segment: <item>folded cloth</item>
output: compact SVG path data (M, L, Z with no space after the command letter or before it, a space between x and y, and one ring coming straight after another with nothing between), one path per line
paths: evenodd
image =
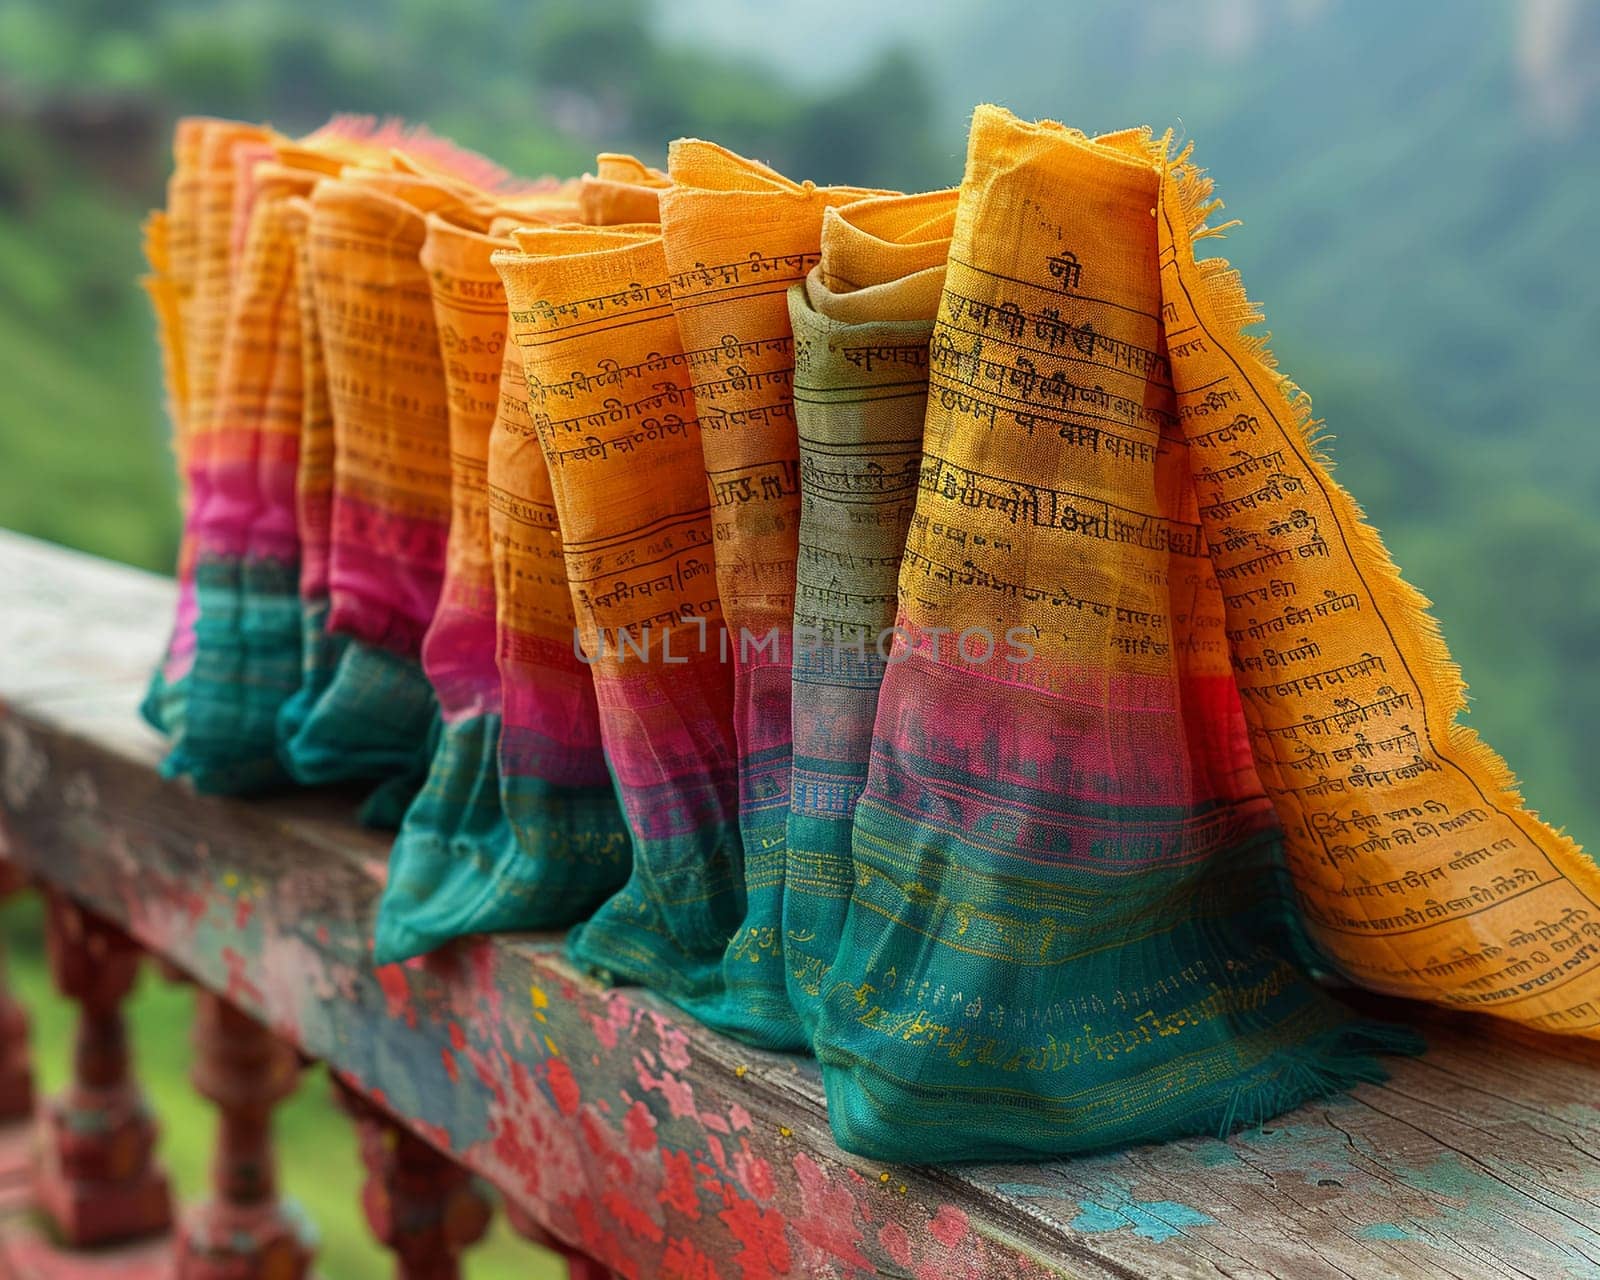
M792 708L794 751L784 870L783 934L789 998L809 1034L853 885L851 842L855 805L864 783L885 655L878 646L896 621L896 581L917 492L927 388L928 344L944 277L957 193L950 190L923 195L871 199L824 211L820 261L788 297L796 360L793 392L801 469Z
M278 711L300 683L298 548L294 492L302 414L302 372L298 269L289 202L308 194L318 174L285 165L242 146L235 151L241 170L234 192L235 217L246 224L232 273L234 280L216 383L213 421L204 438L206 461L191 475L189 525L194 554L194 650L184 720L165 766L171 773L190 775L200 790L237 794L258 791L287 782L276 751Z
M698 408L706 479L710 491L717 578L735 674L735 714L747 916L729 945L725 963L726 1008L713 1020L742 1039L771 1048L802 1048L807 1039L787 996L782 930L784 858L792 749L790 672L799 524L799 453L790 384L795 364L786 293L818 260L824 209L882 193L797 183L711 143L683 139L669 149L669 172L675 184L661 195L662 228L673 303Z
M882 683L866 788L854 814L855 885L814 1033L833 1127L842 1146L871 1158L928 1161L1053 1155L1231 1129L1380 1073L1373 1048L1413 1045L1406 1035L1356 1022L1299 969L1278 824L1252 768L1235 687L1217 650L1215 585L1202 542L1162 344L1155 218L1159 173L1152 163L1053 124L1026 124L993 107L975 115L939 316L933 333L920 486L899 583L899 634Z
M419 759L406 747L398 764L370 761L370 737L354 726L347 730L361 753L351 769L342 772L336 748L299 761L312 750L307 738L298 736L343 667L346 689L360 689L368 677L381 689L392 665L384 654L360 651L347 655L351 637L328 629L335 439L307 244L301 246L308 262L302 274L302 320L305 398L296 497L302 556L300 582L304 662L299 689L279 713L279 740L290 769L298 776L324 781L346 776L377 776L398 766L400 780L381 792L371 817L381 825L398 825L399 814L384 812L408 804ZM516 209L520 217L549 216L559 218L576 216L577 202L558 189L539 187L494 201L448 174L423 181L421 188L452 187L472 211L471 221L478 223L498 209ZM472 156L417 130L394 135L386 128L377 139L403 142L444 165L494 182L504 175ZM389 723L407 744L430 719L430 696L409 664L401 666L399 676L404 692ZM354 163L381 164L404 175L394 180L413 188L421 165L407 155L379 157L347 127L340 154ZM305 229L296 231L304 240L309 234L309 216Z
M667 175L626 154L602 153L597 158L596 173L581 179L579 194L581 221L590 225L602 226L657 222L659 218L659 194L672 184Z
M712 564L711 530L693 396L670 300L661 238L655 227L517 231L518 250L495 255L511 308L512 338L523 354L532 430L546 460L576 621L569 643L591 669L607 763L633 843L627 884L568 938L575 962L605 976L649 986L713 1022L722 1005L722 954L744 908L730 668L718 652L722 625Z
M301 672L297 688L279 709L277 733L281 756L285 745L295 738L323 693L347 640L327 630L334 456L334 428L309 249L311 206L308 198L289 201L286 223L296 254L301 346L301 419L294 492L295 519L300 548L299 581Z
M1314 440L1309 399L1277 371L1263 342L1240 331L1262 318L1223 259L1195 260L1194 242L1217 233L1205 223L1216 208L1210 182L1184 154L1164 169L1157 222L1162 245L1162 298L1177 405L1199 497L1198 520L1221 580L1227 645L1243 699L1256 766L1287 834L1288 862L1314 940L1344 975L1379 991L1493 1014L1549 1031L1600 1037L1600 870L1583 850L1525 808L1505 762L1456 718L1463 705L1463 684L1421 595L1401 579L1378 535L1330 473Z
M141 713L152 726L174 738L183 732L195 646L194 628L197 615L195 572L197 552L191 499L194 477L209 464L216 379L231 293L230 264L238 171L236 152L269 141L272 132L260 126L202 118L180 120L175 139L175 171L169 183L165 235L166 264L157 271L159 311L166 319L157 331L166 341L165 358L176 448L181 468L186 517L179 552L179 599L169 646L141 705Z
M468 932L565 926L582 918L619 887L627 875L628 843L601 755L592 680L572 652L573 609L558 546L548 546L554 520L542 453L529 435L520 355L505 342L508 319L504 288L490 260L496 249L515 249L513 241L475 232L430 214L420 261L429 278L448 392L452 505L443 588L422 645L422 665L437 695L443 722L426 783L406 813L393 848L375 930L378 962L406 959ZM555 600L555 626L523 638L509 671L517 714L507 726L497 663L497 588L491 537L490 434L503 407L496 494L517 493L515 502L498 501L503 544L524 553L506 561L507 616ZM545 521L531 526L520 519L538 487ZM532 545L517 534L532 527L540 535Z
M473 219L472 199L451 185L399 171L351 171L320 183L312 195L309 252L333 423L334 455L329 529L327 630L346 637L333 668L315 674L314 703L296 708L293 736L282 742L283 759L297 781L319 783L361 778L387 780L406 790L426 770L437 701L419 663L421 642L439 597L450 514L449 428L446 388L427 276L418 259L431 210Z

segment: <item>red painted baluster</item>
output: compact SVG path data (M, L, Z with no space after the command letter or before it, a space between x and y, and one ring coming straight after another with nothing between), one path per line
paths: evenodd
M61 1095L43 1104L41 1136L34 1176L34 1198L67 1243L75 1248L163 1233L171 1224L171 1201L166 1177L153 1157L156 1129L132 1075L121 1007L135 980L141 952L119 928L83 910L58 892L47 890L47 952L52 975L60 993L80 1005L71 1081Z
M34 1101L33 1078L29 1053L28 1019L24 1010L11 994L6 979L4 953L0 949L0 1124L23 1119L32 1114ZM13 864L0 861L0 901L23 888L25 878Z
M458 1280L461 1254L486 1233L492 1206L479 1183L470 1172L394 1122L357 1091L334 1076L336 1095L357 1126L361 1156L369 1174L362 1191L363 1208L371 1231L395 1254L399 1280Z
M222 997L207 991L199 992L195 1030L196 1058L191 1077L197 1090L220 1108L218 1137L212 1172L213 1197L185 1216L179 1233L175 1267L176 1280L300 1280L309 1274L313 1253L309 1230L279 1201L271 1121L272 1110L296 1087L301 1063L294 1050Z
M514 1201L507 1199L504 1203L508 1222L517 1233L531 1242L562 1256L566 1261L569 1280L618 1280L617 1274L597 1260L561 1242L547 1232L530 1214Z

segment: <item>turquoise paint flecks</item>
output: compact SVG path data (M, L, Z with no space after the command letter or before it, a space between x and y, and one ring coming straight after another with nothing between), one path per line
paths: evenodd
M1214 1168L1232 1165L1238 1162L1239 1157L1227 1142L1219 1139L1211 1139L1196 1143L1191 1152L1203 1167Z
M1061 1199L1061 1188L1041 1184L1017 1182L996 1183L996 1191L1002 1194L1025 1198L1044 1199Z
M1411 1239L1410 1233L1400 1226L1390 1223L1377 1223L1361 1228L1357 1234L1362 1238L1372 1240L1388 1240L1393 1241Z
M1451 1197L1470 1201L1498 1195L1503 1185L1485 1174L1469 1168L1457 1156L1447 1155L1435 1159L1426 1168L1399 1174L1404 1181L1415 1188Z
M1106 1205L1080 1200L1078 1216L1069 1224L1071 1229L1088 1233L1097 1233L1131 1228L1136 1235L1160 1243L1180 1234L1184 1228L1210 1224L1216 1220L1208 1215L1180 1203L1169 1201L1132 1201L1114 1205Z

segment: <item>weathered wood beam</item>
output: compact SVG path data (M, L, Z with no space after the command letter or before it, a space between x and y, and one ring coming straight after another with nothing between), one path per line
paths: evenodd
M1589 1278L1600 1270L1600 1048L1393 1004L1378 1011L1426 1029L1432 1048L1423 1059L1395 1063L1393 1079L1225 1141L1197 1140L1054 1164L923 1169L883 1166L844 1154L832 1143L814 1064L742 1048L640 990L604 990L565 964L559 939L521 936L468 940L407 966L373 967L369 940L387 846L352 825L353 797L296 794L250 805L200 797L155 775L161 744L137 723L133 708L170 625L171 584L0 534L0 801L17 835L13 855L31 874L62 888L340 1074L437 1150L494 1183L541 1229L620 1275L768 1280L775 1276L1036 1277L1402 1276Z

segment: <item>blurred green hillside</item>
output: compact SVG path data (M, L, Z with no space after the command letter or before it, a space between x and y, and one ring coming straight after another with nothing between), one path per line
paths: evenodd
M1536 808L1600 849L1600 801L1584 764L1600 690L1600 441L1591 432L1600 391L1600 263L1590 243L1600 192L1600 6L1574 0L1157 0L1125 5L984 0L788 0L584 0L350 0L338 6L304 0L0 0L0 524L164 571L171 566L178 534L152 324L139 291L138 219L162 194L171 121L187 111L269 120L289 132L312 128L336 110L419 119L523 174L581 172L600 148L632 149L659 163L672 136L704 135L814 180L929 189L958 181L969 108L986 99L1097 131L1143 122L1190 139L1241 227L1223 245L1270 316L1282 367L1314 395L1344 481L1365 504L1409 578L1430 595L1474 692L1473 724L1510 759Z

